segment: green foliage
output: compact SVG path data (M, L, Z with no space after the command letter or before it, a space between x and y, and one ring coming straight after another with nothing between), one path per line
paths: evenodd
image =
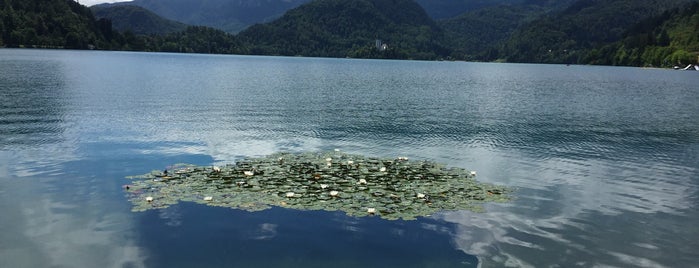
M154 36L147 40L151 44L147 49L152 51L173 52L198 53L223 54L242 54L246 52L243 47L234 36L219 30L208 27L198 26L190 26L183 31L160 36Z
M694 54L681 49L678 49L673 52L669 57L669 61L671 62L675 62L678 64L682 65L688 63L695 63L696 61L696 55Z
M435 23L418 4L411 0L316 0L289 11L282 17L270 23L255 25L236 36L208 27L188 27L165 20L141 8L119 5L93 9L102 16L97 21L89 9L71 0L0 0L0 46L149 51L197 53L245 54L402 59L439 59L444 58L491 61L504 59L515 62L572 63L642 66L669 66L696 63L699 52L699 1L695 0L566 0L562 1L542 0L525 0L513 2L518 4L496 6L472 11L457 17ZM375 40L381 40L387 47L377 48ZM190 0L173 0L185 3ZM124 22L130 27L121 27ZM107 12L111 17L99 12Z
M455 18L439 21L439 25L444 29L446 37L447 43L453 50L451 57L455 59L491 61L497 58L497 47L512 34L511 33L525 22L539 13L541 9L535 6L515 5L502 5L485 8L465 13Z
M697 63L697 55L699 55L699 13L699 2L691 4L665 12L659 15L645 19L632 27L624 36L622 40L606 45L600 49L591 51L584 57L582 62L592 64L603 64L618 65L671 67L675 65L683 66L692 63Z
M579 0L565 10L539 18L514 33L504 45L502 56L513 62L568 63L587 63L591 61L600 62L600 60L590 58L588 54L594 49L621 40L626 32L640 21L644 19L661 13L666 10L688 2L690 0L667 0L663 1L651 0ZM636 50L632 48L626 51L610 54L599 54L610 49L594 51L597 55L604 58L603 62L622 63L637 63L642 54L641 50ZM638 42L647 42L651 39L639 39Z
M105 45L105 40L98 27L96 22L89 9L71 0L3 0L0 15L2 23L0 28L2 41L6 46L15 47L48 47L84 49L93 46Z
M206 26L223 30L229 33L236 33L244 29L253 24L269 21L282 15L288 10L311 0L269 0L261 1L255 0L251 1L211 0L169 0L165 1L141 0L135 0L127 2L110 4L105 4L94 6L99 8L104 7L124 5L134 5L147 9L160 16L167 19L193 25Z
M179 23L176 27L183 27L181 31L162 35L147 36L136 33L130 29L123 32L112 30L112 20L104 18L96 21L90 9L70 0L1 0L0 12L1 18L2 44L13 47L40 47L86 49L90 48L123 50L210 53L242 53L246 52L235 37L222 31L206 27L185 27ZM138 18L154 19L144 25L155 21L154 27L162 27L169 24L158 24L163 20L149 16L143 17L137 13L144 11L139 8L120 8L120 11Z
M445 19L458 16L464 13L489 7L508 4L512 5L519 4L526 2L525 0L416 0L417 3L422 6L431 17L435 19Z
M353 57L434 59L447 55L449 50L442 45L443 34L434 21L429 18L421 7L411 0L324 0L315 1L291 10L279 19L271 23L255 25L240 33L239 37L251 46L250 54L258 54L296 56ZM382 51L373 51L376 38L387 44L389 49Z

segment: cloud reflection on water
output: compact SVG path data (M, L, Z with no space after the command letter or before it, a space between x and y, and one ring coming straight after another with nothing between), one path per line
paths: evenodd
M44 163L57 163L46 159L31 163L16 163L17 157L12 154L0 151L0 209L3 213L0 229L0 267L144 267L145 253L137 244L136 236L133 232L131 218L127 211L105 211L104 207L113 207L104 203L106 199L86 197L83 203L77 204L70 201L57 189L51 174L62 168L50 167L41 172L39 167ZM79 187L81 189L70 189L78 193L90 195L95 194L94 189Z
M652 239L658 235L644 235L651 230L663 230L663 224L655 220L658 214L682 214L693 207L692 178L696 176L696 170L678 163L663 161L651 163L641 163L630 161L600 161L593 159L571 161L563 157L550 157L546 159L536 159L521 153L503 152L484 147L471 149L470 153L482 156L472 164L478 168L480 178L495 176L518 188L516 198L512 203L487 205L487 213L475 213L464 211L442 212L434 217L455 224L454 242L457 248L467 253L479 256L483 266L541 267L555 263L559 265L600 266L671 267L672 260L649 254L653 252L674 251L682 247L683 241L667 241ZM620 230L631 233L623 237L619 235ZM536 161L535 165L524 161ZM620 236L621 240L615 240L614 236Z

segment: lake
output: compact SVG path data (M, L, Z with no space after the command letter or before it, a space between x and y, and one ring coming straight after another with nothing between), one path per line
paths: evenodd
M51 50L0 49L0 267L569 267L692 267L699 261L699 72L617 67L338 59ZM278 152L315 152L335 149L368 156L422 159L478 171L477 180L515 188L512 202L485 204L485 212L445 211L411 221L349 216L339 211L304 211L275 207L257 213L185 202L164 209L133 213L124 188L129 176L165 169L174 164L221 165Z

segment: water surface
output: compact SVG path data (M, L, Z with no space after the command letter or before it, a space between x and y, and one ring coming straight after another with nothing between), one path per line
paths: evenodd
M653 69L581 66L223 56L141 53L0 49L0 213L0 267L361 267L545 267L549 266L690 267L698 263L699 205L699 73ZM204 165L232 163L246 156L261 156L280 151L300 152L337 149L350 153L382 157L408 156L478 171L478 180L517 188L513 203L487 205L487 212L447 211L413 221L388 221L373 217L353 218L340 212L300 211L278 208L255 213L186 203L156 211L133 213L122 189L127 177L182 162Z

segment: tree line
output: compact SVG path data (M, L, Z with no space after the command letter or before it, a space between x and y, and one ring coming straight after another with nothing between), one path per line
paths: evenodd
M594 0L580 0L560 12L542 14L542 10L511 6L478 10L453 19L433 21L421 7L411 0L318 0L291 10L274 22L255 25L236 35L208 27L190 26L183 30L164 34L137 34L130 31L116 31L109 19L96 19L90 9L71 0L0 0L0 46L20 47L119 50L166 52L306 56L407 59L445 59L487 61L499 60L512 62L565 63L664 67L697 62L699 51L699 2L686 0L671 0L677 3L685 2L689 4L657 14L662 2L647 0L610 0L607 4ZM376 40L385 45L377 47Z

